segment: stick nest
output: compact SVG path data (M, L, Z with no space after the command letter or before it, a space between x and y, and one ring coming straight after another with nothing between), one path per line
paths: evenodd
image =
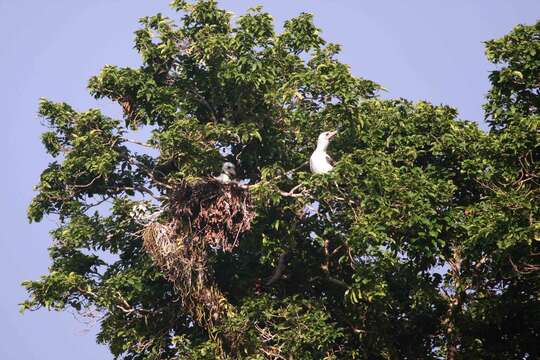
M169 196L170 219L165 222L154 221L146 226L143 233L144 247L165 276L173 285L180 297L183 308L200 325L211 331L216 323L234 314L234 309L215 284L212 271L208 266L208 250L231 252L238 246L242 235L249 231L255 214L251 201L249 191L235 183L223 184L210 177L194 185L183 182L177 185Z

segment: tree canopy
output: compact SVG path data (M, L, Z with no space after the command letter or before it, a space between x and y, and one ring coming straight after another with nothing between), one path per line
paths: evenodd
M276 33L271 15L256 7L232 22L232 15L212 1L175 1L171 4L178 14L176 21L159 14L141 19L141 28L135 33L135 47L144 62L138 69L107 66L88 82L89 94L117 102L123 108L123 119L113 119L97 109L78 111L67 104L41 99L39 114L49 128L41 137L46 150L54 159L43 172L28 212L30 221L41 221L45 215L57 218L60 225L51 232L51 270L39 280L23 283L30 295L22 309L72 309L100 319L98 342L108 345L115 358L134 360L153 359L534 359L540 357L540 192L539 187L540 103L540 22L530 26L520 25L503 38L486 42L487 58L495 64L485 110L490 132L482 132L474 122L459 120L455 109L423 102L379 98L380 84L355 76L336 57L341 47L323 40L309 13L286 21L282 32ZM145 226L132 214L138 209L154 214L157 223L180 216L167 206L176 185L197 186L209 175L217 175L224 161L234 162L254 212L249 231L239 232L233 249L217 245L205 246L205 274L227 306L228 312L210 326L191 313L173 285L142 244ZM305 166L320 131L339 130L329 149L337 163L331 173L313 176Z

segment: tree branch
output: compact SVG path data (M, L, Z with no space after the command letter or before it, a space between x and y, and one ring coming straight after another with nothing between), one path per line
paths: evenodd
M288 251L285 251L279 256L278 263L274 271L274 272L270 278L265 284L266 286L270 286L281 278L285 270L286 266L286 262L288 254Z

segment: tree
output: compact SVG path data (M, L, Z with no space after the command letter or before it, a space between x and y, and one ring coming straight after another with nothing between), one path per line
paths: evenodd
M139 69L107 66L88 83L91 95L119 102L125 114L122 120L113 119L94 109L79 113L67 104L41 100L39 114L50 126L41 139L54 160L43 172L28 214L31 221L39 221L46 215L57 217L61 225L52 232L50 272L39 280L23 283L31 295L22 308L75 309L89 316L100 316L99 343L108 344L115 357L126 359L266 359L380 359L535 358L540 355L539 232L538 150L539 25L518 27L505 38L487 43L488 58L502 67L492 73L486 113L492 131L484 133L473 123L459 120L451 107L378 98L379 84L354 76L336 58L340 46L324 42L308 13L285 22L283 33L275 34L271 16L256 7L232 24L231 15L212 1L175 1L171 5L180 15L179 24L158 14L141 20L142 28L136 32L135 47L144 61ZM219 299L221 312L198 315L188 303L168 274L148 252L141 235L151 229L134 212L152 213L153 225L182 220L169 206L178 189L209 189L209 174L216 174L225 159L236 164L245 186L228 185L248 200L255 217L249 220L249 231L238 232L233 246L211 243L214 239L203 239L204 270L197 270ZM332 173L311 176L305 165L320 131L340 129L330 151L338 161ZM178 226L172 233L181 238L184 227ZM147 141L131 140L149 133Z

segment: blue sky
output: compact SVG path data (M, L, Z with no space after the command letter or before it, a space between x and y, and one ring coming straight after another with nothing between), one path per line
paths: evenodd
M0 235L0 318L4 321L0 329L0 360L60 359L112 359L106 348L95 344L96 327L76 319L73 314L42 311L20 315L17 304L26 298L20 282L26 279L35 279L48 271L48 231L56 225L50 219L38 224L27 224L26 208L33 195L32 188L37 182L40 173L50 160L45 154L39 140L42 128L36 114L38 97L67 102L80 110L101 106L109 115L117 116L120 112L117 106L96 102L86 92L86 81L106 64L135 67L141 62L132 48L133 33L138 27L137 18L159 12L170 14L167 0L61 0L47 1L25 0L0 0L0 102L2 109L3 136L0 145L4 161L0 183L1 230ZM376 81L389 90L385 97L399 97L455 106L463 119L482 121L481 105L489 85L487 79L491 66L484 58L483 41L502 36L518 23L534 23L540 16L540 1L534 0L456 0L452 1L386 0L379 1L311 0L284 1L280 0L229 0L219 2L224 7L240 15L247 8L260 4L274 16L277 25L303 11L312 13L325 38L343 45L342 62L349 64L354 74Z

